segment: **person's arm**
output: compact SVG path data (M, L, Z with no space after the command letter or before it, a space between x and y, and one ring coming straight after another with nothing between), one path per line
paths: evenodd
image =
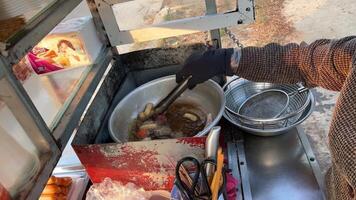
M328 136L332 162L332 168L329 172L326 178L327 187L329 195L329 199L352 199L356 198L356 118L356 66L354 61L353 66L350 70L348 76L345 81L340 92L340 94L335 107L329 133Z
M318 40L309 45L304 45L290 44L283 46L273 43L263 47L249 47L242 49L240 59L237 66L232 62L231 68L234 73L249 80L282 83L288 83L305 82L307 86L320 86L332 90L340 90L352 66L352 58L356 51L356 37L347 37L339 40Z
M355 197L356 193L356 125L355 117L356 111L356 37L348 37L337 40L319 40L309 45L303 45L289 44L285 46L274 44L270 44L262 48L252 47L248 47L241 50L239 60L232 60L231 71L236 74L249 80L270 82L287 83L304 82L309 86L319 86L333 90L341 91L335 110L329 133L329 145L332 157L332 168L327 177L327 188L329 199L351 199Z
M230 76L235 74L243 78L255 81L281 83L289 83L304 82L308 87L319 86L333 90L340 90L346 78L351 67L352 57L356 49L356 37L348 37L338 40L318 40L309 45L305 45L289 44L284 46L273 43L267 45L263 47L247 47L240 50L226 49L211 50L199 55L195 55L189 58L181 71L177 73L177 82L189 75L193 75L190 84L191 87L208 79L216 75L224 74ZM231 62L228 62L229 58Z

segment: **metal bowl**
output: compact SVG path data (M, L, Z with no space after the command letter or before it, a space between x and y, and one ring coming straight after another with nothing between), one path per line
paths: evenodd
M225 110L223 115L226 119L240 128L246 131L255 135L262 136L272 136L281 134L286 132L297 125L303 122L311 113L314 107L314 98L311 92L309 91L303 95L296 96L291 99L290 107L288 112L283 116L277 118L261 120L252 120L238 116L226 109ZM231 108L236 109L247 99L252 95L262 91L274 88L283 89L288 93L298 89L300 86L299 84L289 85L283 85L268 83L261 83L253 82L243 79L239 79L237 82L235 78L233 85L229 84L231 88L227 91L226 84L224 88L226 99L226 106ZM298 111L291 115L287 113L292 111ZM235 91L231 92L232 88Z
M142 111L147 103L151 102L155 104L163 98L173 89L176 84L174 75L153 80L137 88L120 101L118 105L115 108L109 120L109 129L112 139L117 142L124 142L128 141L129 132L129 128L134 119L137 117L138 113ZM222 89L218 84L211 80L210 80L196 86L193 90L187 90L176 100L184 100L191 101L198 104L206 113L210 113L212 117L212 122L205 127L202 131L196 134L196 136L201 136L207 134L210 130L213 127L218 123L222 116L225 105L225 98Z
M304 110L307 106L310 100L309 94L310 92L307 88L303 89L304 92L298 92L300 88L305 88L300 84L293 84L289 85L258 82L253 82L240 78L236 78L224 86L224 93L226 100L226 104L225 109L240 122L250 127L258 129L274 129L284 127L297 121ZM276 90L286 94L293 93L296 94L288 98L287 104L283 105L279 105L278 96L272 95L272 99L269 99L268 104L263 104L263 107L256 110L253 106L249 108L249 112L258 116L262 116L268 113L281 113L275 117L268 117L258 118L242 115L244 114L239 113L240 107L244 105L246 101L257 94L272 90ZM263 99L259 99L255 104L258 104ZM279 109L284 106L286 108ZM284 109L282 113L279 112Z

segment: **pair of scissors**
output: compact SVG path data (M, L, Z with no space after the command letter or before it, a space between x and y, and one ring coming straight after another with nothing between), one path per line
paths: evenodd
M204 160L200 163L196 158L192 157L185 157L178 161L175 169L176 179L175 184L181 193L184 200L207 200L211 199L212 195L209 182L207 178L206 170L206 166L209 164L216 166L216 161L209 159ZM184 178L182 172L183 171L187 170L186 176ZM226 181L223 174L223 189ZM187 166L194 171L188 171L186 168ZM187 181L187 179L191 179L192 180ZM224 169L222 173L224 174ZM220 193L224 191L221 190ZM192 174L192 178L191 177Z

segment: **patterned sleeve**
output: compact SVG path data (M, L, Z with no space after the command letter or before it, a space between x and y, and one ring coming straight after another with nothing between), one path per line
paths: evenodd
M283 46L275 43L269 44L263 47L247 47L242 49L239 61L232 62L231 66L233 71L239 76L253 81L283 83L289 83L304 82L308 87L320 86L332 90L340 90L350 70L352 63L352 57L356 48L356 37L348 37L338 40L328 40L326 39L318 40L309 45L288 44Z
M250 80L257 81L281 83L289 83L304 82L308 87L319 86L332 90L340 91L340 96L337 102L329 134L329 145L332 157L332 167L328 172L326 178L328 195L328 199L335 200L347 200L356 198L356 105L356 37L348 37L338 40L318 40L309 45L304 45L290 44L283 46L273 43L261 48L257 47L248 47L241 50L240 60L231 63L232 69L237 75Z
M328 195L329 199L336 200L349 200L356 198L356 119L355 121L356 113L356 67L353 67L350 71L341 90L340 95L336 104L329 133L329 146L332 158L332 167L328 172L326 179Z

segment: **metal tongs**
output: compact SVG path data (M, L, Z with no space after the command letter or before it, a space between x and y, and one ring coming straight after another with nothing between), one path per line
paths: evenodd
M181 82L175 86L171 92L164 98L153 108L153 112L151 112L141 119L142 121L146 121L146 120L159 115L166 111L173 102L188 88L188 82L192 77L190 74L190 76L186 78Z
M190 75L178 84L177 85L170 93L155 106L153 114L150 116L156 116L166 111L171 104L188 88L188 83L189 81L192 77L192 75Z

